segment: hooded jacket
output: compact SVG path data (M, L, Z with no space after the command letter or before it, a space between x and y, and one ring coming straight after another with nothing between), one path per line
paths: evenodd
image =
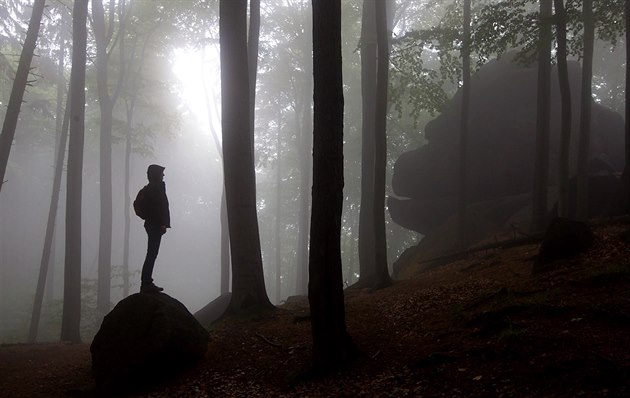
M170 217L169 204L166 192L165 183L160 179L164 168L156 165L151 165L146 173L149 180L149 184L145 188L146 213L145 224L150 224L162 226L171 227L170 222Z

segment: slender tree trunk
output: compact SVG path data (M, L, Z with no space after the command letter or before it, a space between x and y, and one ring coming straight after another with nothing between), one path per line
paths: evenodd
M80 342L81 294L81 204L85 111L85 76L87 33L86 28L88 1L75 1L73 9L73 40L72 63L70 91L71 103L70 132L69 139L67 176L65 263L64 278L64 297L61 332L61 341Z
M281 243L282 211L282 186L281 151L281 129L278 128L276 143L276 151L277 155L276 164L276 201L275 240L275 293L276 303L280 303L281 297L281 278L282 262Z
M314 131L312 206L309 263L309 297L313 343L313 361L315 369L325 371L341 365L348 360L352 352L352 342L346 330L340 243L341 217L343 198L343 95L341 43L341 9L340 0L313 0Z
M92 0L94 34L96 45L97 87L100 111L100 179L99 183L100 193L100 221L98 267L97 310L100 318L104 317L110 310L111 280L112 217L112 162L111 158L112 146L112 120L113 104L109 94L108 83L108 58L103 5L101 0Z
M538 46L538 68L536 145L534 179L534 184L532 196L533 203L532 230L537 232L546 229L547 217L549 158L550 103L551 51L551 30L552 0L540 0L540 10L539 25L540 32Z
M37 337L43 299L50 261L54 232L56 224L56 220L63 167L69 122L70 102L66 101L65 113L62 124L58 131L60 137L55 158L55 166L53 180L52 192L44 243L41 260L38 280L29 331L29 343L35 342ZM63 66L63 59L60 60Z
M20 110L28 80L29 71L36 44L45 3L45 0L35 0L33 4L33 8L23 48L21 53L6 112L5 117L0 135L0 191L3 184L11 148L15 134Z
M568 217L569 213L569 157L571 136L572 110L570 86L568 72L567 57L566 23L567 17L563 0L554 0L555 11L556 15L557 47L558 76L559 80L561 103L561 130L560 149L558 179L558 215L564 217Z
M376 20L376 0L363 0L360 53L361 57L362 128L361 171L361 198L359 214L359 283L369 285L369 278L373 279L376 267L375 240L375 206L374 202L375 196L374 174L376 169L375 162L375 123L377 88L377 43Z
M223 154L226 195L233 271L231 300L228 312L237 313L251 309L271 308L271 304L266 293L263 272L256 207L256 191L254 167L253 141L249 118L242 118L242 110L249 110L249 87L247 41L247 0L220 0L220 27Z
M133 124L133 106L126 106L126 124L124 174L124 233L122 274L123 272L123 297L127 297L130 292L130 273L129 262L130 240L131 209L132 205L131 201L130 182L131 156L131 132Z
M389 60L390 53L389 46L389 34L387 20L387 3L379 0L376 4L376 25L378 50L376 99L375 116L375 130L374 135L375 139L374 166L374 205L375 267L372 272L374 276L372 287L383 287L391 284L387 261L387 247L385 217L385 194L387 159L387 119Z
M467 147L469 124L470 88L470 48L471 34L470 30L471 16L471 7L470 0L464 0L464 20L462 46L462 63L463 67L462 76L462 99L460 127L459 158L458 188L459 192L458 197L457 220L458 226L458 245L464 248L467 244L467 235L466 230L467 226L466 217L467 193Z
M578 156L577 183L577 200L576 217L580 220L588 220L588 169L591 127L592 95L593 62L594 42L594 31L593 0L583 0L583 7L584 33L584 48L582 68L581 93L580 120L580 130Z

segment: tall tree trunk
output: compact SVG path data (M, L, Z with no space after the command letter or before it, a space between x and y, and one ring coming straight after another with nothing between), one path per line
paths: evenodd
M220 42L221 70L223 155L227 206L233 271L231 300L228 311L232 313L237 313L251 309L270 308L271 304L266 293L263 272L256 207L256 191L254 165L253 141L249 118L242 118L242 110L249 110L249 89L247 39L247 0L220 0Z
M577 180L577 200L576 217L580 220L588 220L588 169L591 127L592 95L593 62L594 42L594 34L595 26L593 12L593 0L583 0L583 7L584 35L581 91L580 122L580 129L578 155Z
M387 9L386 2L378 1L376 5L376 23L378 54L377 71L377 82L375 116L375 129L374 136L375 140L374 165L374 205L375 267L371 274L375 276L371 287L383 287L391 284L387 261L387 249L385 215L385 194L387 159L387 119L389 60L390 54Z
M533 210L532 219L532 230L537 232L545 229L547 221L547 216L549 160L550 101L551 47L551 30L552 0L540 0L538 56L537 114L536 127L536 144L534 178L534 184L532 196L532 206Z
M568 73L567 58L567 45L566 30L567 16L563 0L554 0L555 11L556 15L557 49L558 75L560 88L561 106L561 129L560 150L558 176L558 215L564 217L568 217L569 213L569 157L571 137L572 111L570 86Z
M462 63L463 67L462 76L462 100L460 120L460 135L459 150L458 197L457 213L458 235L458 245L464 248L467 244L467 235L466 231L467 227L466 216L467 194L467 147L469 124L470 88L470 48L471 34L470 30L471 18L471 7L470 0L464 0L464 9L463 13L464 19L462 45Z
M11 148L15 134L20 110L28 80L29 71L36 44L43 12L45 3L45 0L35 0L23 48L21 53L8 104L0 136L0 191L3 184Z
M110 311L111 278L112 217L112 161L111 157L112 147L112 118L113 106L108 87L108 58L103 5L101 0L92 0L94 35L96 43L97 89L98 93L100 112L100 179L99 183L100 193L100 217L97 294L97 312L101 318Z
M64 298L61 331L61 341L80 342L81 294L81 207L84 134L85 112L85 77L87 32L86 28L88 1L75 1L73 8L73 42L70 92L71 108L67 172L66 226L64 285Z
M131 140L131 134L133 123L133 105L127 105L126 110L126 123L124 169L124 226L123 259L122 269L123 279L123 297L127 297L130 292L130 274L129 261L130 239L131 209L132 204L131 200L130 185L131 153L132 149Z
M374 277L376 266L375 243L375 219L374 189L375 157L375 123L377 88L377 50L376 11L375 0L363 0L361 35L361 45L360 49L361 65L362 124L361 173L361 198L359 214L359 283L369 285L369 279Z
M282 185L281 187L282 180L281 157L281 130L279 126L276 139L276 151L277 155L276 162L276 201L275 240L275 293L276 303L280 303L281 297L281 278L282 262L281 243L282 211Z
M70 101L67 99L62 123L58 130L59 137L59 141L55 158L55 164L52 191L44 243L40 265L38 280L29 330L29 335L28 339L29 343L35 342L37 338L42 305L46 282L49 269L54 232L56 224L56 220L65 152L69 122L70 106ZM63 67L63 55L59 60ZM63 86L63 79L58 85ZM63 54L63 45L61 51Z
M352 343L346 329L340 244L341 218L343 199L343 110L344 104L342 74L341 35L341 9L340 0L313 0L313 60L314 82L314 129L312 206L309 263L309 298L313 343L313 362L315 369L326 370L339 366L348 360L352 352Z
M630 214L630 68L627 67L630 65L630 0L625 0L625 10L626 44L626 54L625 99L625 168L624 172L625 178L623 182L625 186L622 192L625 192L625 200L623 210L624 214Z

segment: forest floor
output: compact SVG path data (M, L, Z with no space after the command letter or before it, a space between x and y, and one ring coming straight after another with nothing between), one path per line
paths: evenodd
M343 369L323 377L305 377L311 359L311 342L307 300L298 300L262 317L225 320L212 327L208 353L198 365L149 389L128 396L167 397L318 397L346 396L359 397L577 397L630 397L630 246L624 235L628 224L597 226L595 244L588 252L572 259L559 262L556 270L533 275L531 271L538 248L537 244L476 253L434 269L419 269L413 279L397 281L390 287L376 291L364 290L349 292L346 296L347 330L362 354ZM21 397L93 396L89 345L34 344L0 346L0 397Z

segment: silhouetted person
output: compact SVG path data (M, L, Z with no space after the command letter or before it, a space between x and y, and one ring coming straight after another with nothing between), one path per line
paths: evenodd
M143 204L145 211L145 220L144 227L148 236L147 254L142 268L141 279L141 287L140 291L149 293L162 291L163 288L156 286L153 282L152 274L155 262L158 254L162 236L170 226L170 216L168 199L166 193L165 184L163 181L165 167L153 164L147 168L147 176L150 183L143 188Z

